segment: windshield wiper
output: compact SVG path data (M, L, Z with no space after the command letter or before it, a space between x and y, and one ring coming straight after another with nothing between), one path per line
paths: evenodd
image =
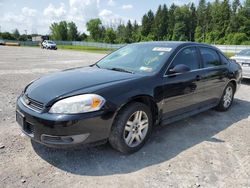
M97 67L100 68L100 67L97 63L93 65Z
M112 70L116 71L125 72L129 73L134 74L134 72L126 69L121 68L117 68L113 67L115 68L108 68L108 70Z

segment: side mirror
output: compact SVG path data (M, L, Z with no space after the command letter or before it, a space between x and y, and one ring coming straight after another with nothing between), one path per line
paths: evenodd
M191 71L189 70L191 69L187 66L183 64L178 64L180 65L177 65L171 69L170 68L168 72L171 74L178 73L183 73Z

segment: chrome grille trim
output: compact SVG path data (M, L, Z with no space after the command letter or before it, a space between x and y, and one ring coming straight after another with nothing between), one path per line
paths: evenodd
M44 104L35 100L34 100L30 98L26 95L25 94L21 96L21 100L24 105L29 108L35 111L40 113L44 108Z

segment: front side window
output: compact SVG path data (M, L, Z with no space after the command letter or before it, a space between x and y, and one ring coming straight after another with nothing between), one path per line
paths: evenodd
M203 47L201 47L200 50L202 58L204 65L206 68L209 67L213 67L220 66L221 64L220 59L216 51L212 49Z
M179 52L173 61L170 67L170 69L174 68L176 65L183 64L189 67L191 71L192 70L199 69L199 62L196 47L189 47L184 49L180 52Z

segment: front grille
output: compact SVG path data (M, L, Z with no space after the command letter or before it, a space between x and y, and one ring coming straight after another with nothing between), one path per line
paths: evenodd
M35 100L34 100L30 98L26 95L23 95L23 101L25 104L27 106L36 111L41 112L43 110L44 106L44 104Z

